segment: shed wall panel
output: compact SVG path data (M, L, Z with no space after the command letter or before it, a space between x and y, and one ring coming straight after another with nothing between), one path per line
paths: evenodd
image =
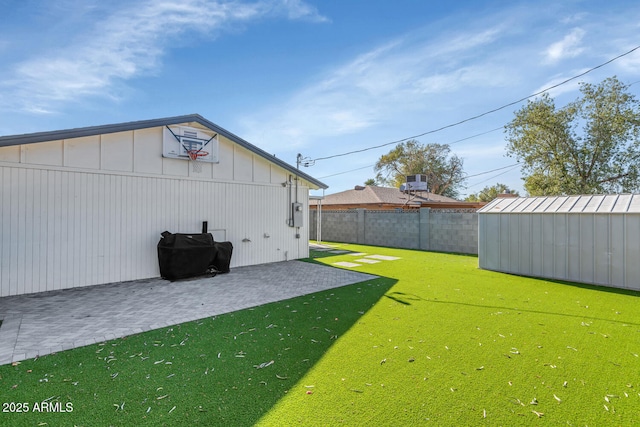
M593 214L580 214L580 252L581 270L580 281L588 283L593 283L595 279L595 220Z
M487 250L487 268L500 269L500 218L496 216L485 216L486 224L486 239L485 250Z
M595 221L594 225L595 249L595 272L594 282L598 284L604 284L609 283L609 267L611 260L611 255L609 243L609 215L597 215L594 217Z
M509 259L509 271L522 271L522 266L523 262L521 258L522 254L521 235L522 223L520 215L509 215L509 227L508 231L509 237L509 253L508 251Z
M554 257L554 274L550 277L567 277L567 261L568 255L567 251L569 238L568 234L566 214L555 214L551 216L554 221L553 226L553 236L554 240L552 246Z
M519 270L522 274L527 275L531 274L531 268L532 270L531 261L531 214L523 214L518 216L520 220L519 241L520 257Z
M511 271L509 263L510 261L510 237L509 233L510 229L509 227L510 219L510 215L506 215L498 217L499 225L499 238L498 249L500 256L499 269L502 271Z
M581 257L581 220L580 215L566 215L567 223L568 245L566 249L567 253L567 278L572 281L580 281L582 260Z
M554 277L555 256L554 245L555 238L554 221L553 215L541 215L542 247L542 277Z
M609 218L610 261L609 265L610 277L605 283L616 283L625 284L625 265L624 252L626 236L625 229L625 215L611 215ZM618 200L622 199L622 195Z
M535 276L543 276L543 242L542 223L542 219L540 215L531 215L531 265L531 274Z
M625 269L625 282L624 287L631 289L640 290L640 215L636 214L626 214L625 219L626 236L624 249Z

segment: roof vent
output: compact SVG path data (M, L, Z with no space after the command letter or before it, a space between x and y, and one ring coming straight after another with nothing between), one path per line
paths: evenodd
M359 190L364 190L366 187L358 185L357 185L353 188L356 190L361 191Z

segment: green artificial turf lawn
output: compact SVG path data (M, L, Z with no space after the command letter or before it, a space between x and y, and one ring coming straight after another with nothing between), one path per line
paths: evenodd
M353 268L382 278L280 302L30 360L15 366L0 366L0 393L3 402L49 402L72 403L73 413L0 413L0 425L226 425L440 425L640 425L640 315L638 293L506 275L477 269L477 257L342 244L340 249L401 258ZM356 262L362 256L313 252L316 263Z
M559 425L640 425L640 316L638 293L611 289L541 280L478 270L476 257L351 245L338 245L339 249L395 256L402 259L357 267L351 269L399 279L398 283L339 340L288 395L261 419L261 425L490 425L532 425L540 423ZM317 260L329 264L340 261L359 262L349 254L333 256L323 253Z

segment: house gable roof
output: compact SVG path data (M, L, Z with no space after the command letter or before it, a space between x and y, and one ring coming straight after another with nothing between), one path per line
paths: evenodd
M424 195L420 192L408 194L402 192L397 188L370 186L366 186L324 196L323 205L371 204L419 206L423 203L460 203L456 200L445 196L425 192Z
M244 148L256 154L311 183L323 189L329 188L326 184L297 169L293 166L268 153L234 134L216 125L198 114L185 115L155 119L104 125L70 129L0 137L0 147L36 143L55 140L67 139L135 130L181 124L196 123L230 140Z

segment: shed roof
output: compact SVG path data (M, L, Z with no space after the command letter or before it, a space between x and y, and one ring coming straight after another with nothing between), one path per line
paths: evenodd
M520 213L640 213L640 194L613 194L611 195L588 195L566 196L525 197L513 198L497 198L479 210L479 214Z
M0 147L36 143L48 141L74 138L127 131L163 126L182 124L198 124L226 138L273 163L323 189L329 188L326 184L297 169L293 166L268 153L234 134L222 128L198 114L185 115L155 119L112 124L79 128L18 135L0 136Z

